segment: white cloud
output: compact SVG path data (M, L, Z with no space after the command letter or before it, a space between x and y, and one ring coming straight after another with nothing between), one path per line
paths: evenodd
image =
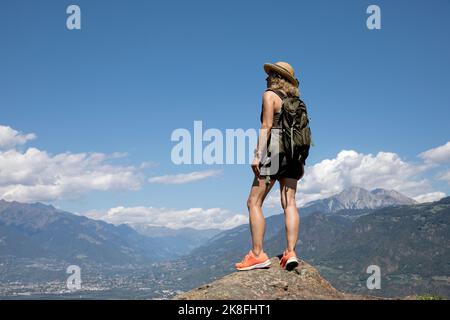
M126 157L127 153L116 152L109 154L90 152L92 153L72 153L68 152L52 155L42 150L32 147L25 150L18 150L14 147L36 138L36 134L23 134L7 126L0 126L0 198L10 201L14 200L22 202L49 201L64 199L73 199L92 191L125 190L139 190L145 181L143 170L157 166L156 162L144 162L137 166L113 165L107 161ZM219 174L222 170L206 170L174 175L168 175L149 178L149 182L172 184L180 184L205 179Z
M10 127L0 126L0 146L9 149L0 151L0 198L10 201L14 200L23 202L44 201L50 201L65 198L75 198L87 192L98 190L103 191L117 189L134 190L139 189L144 180L139 170L132 166L121 166L108 164L107 160L125 157L127 153L113 153L109 155L101 153L72 153L68 152L55 155L51 155L44 151L31 147L24 151L18 151L14 147L36 138L34 134L22 134Z
M155 226L162 226L175 229L187 227L198 229L206 229L210 228L229 229L248 222L248 215L234 214L228 210L219 208L212 208L208 209L198 208L192 208L183 210L179 210L167 208L159 208L138 206L140 207L118 207L112 208L106 211L90 211L83 214L91 218L102 220L115 224L139 224Z
M444 172L438 175L438 179L441 180L443 180L450 184L450 171L446 171L448 172Z
M158 167L159 165L159 163L151 161L145 161L140 164L140 168L142 169L146 169Z
M183 184L205 179L211 177L219 175L223 170L205 170L203 171L195 171L187 173L178 174L172 175L167 175L152 177L147 180L151 183L172 184Z
M419 154L419 158L420 156L424 161L428 163L432 163L441 164L450 163L450 141L445 144L441 146L434 148L428 150Z
M419 177L428 167L420 164L414 164L403 161L397 154L390 152L380 152L376 155L359 153L352 150L343 150L333 159L326 159L310 167L306 167L306 172L304 178L299 181L298 186L297 202L298 206L302 206L311 201L328 197L337 193L350 186L358 186L370 190L376 188L392 189L411 197L415 197L427 192L432 192L432 188L430 183L427 179ZM276 193L269 195L266 201L268 207L280 206L279 189Z
M108 156L101 153L61 153L53 156L35 148L30 148L23 153L13 150L0 153L0 198L25 202L38 201L46 201L64 198L75 198L87 192L97 190L103 191L117 189L137 190L141 186L142 178L137 170L131 166L116 166L106 163Z
M416 200L416 201L421 203L438 201L439 200L446 196L446 194L442 192L432 192L430 193L429 193L417 196L412 199Z
M443 172L438 173L436 176L437 179L445 181L450 184L450 172L448 169L448 164L450 164L450 141L445 144L428 150L419 154L419 157L423 159L425 163L429 165L430 167L434 167L438 166L441 170L445 168Z
M26 134L22 134L8 126L6 126L0 125L0 149L5 149L14 147L17 145L25 144L27 141L32 140L36 138L36 136L34 133Z

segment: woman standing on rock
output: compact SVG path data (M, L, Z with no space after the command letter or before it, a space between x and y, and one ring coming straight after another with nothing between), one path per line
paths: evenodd
M259 132L258 145L255 151L255 156L251 166L255 175L247 202L253 247L240 263L236 263L236 270L248 270L268 267L271 263L269 258L263 249L263 243L265 228L265 221L262 209L263 202L275 182L279 180L281 204L284 211L287 241L287 246L281 257L280 263L282 267L288 270L292 270L299 264L295 250L298 237L299 225L299 216L295 199L297 183L304 173L304 159L297 161L287 161L286 150L277 152L279 137L284 133L281 114L284 98L296 98L299 102L299 83L295 76L294 70L291 65L285 62L278 62L274 64L265 64L264 69L268 76L266 80L267 88L263 94L261 117L260 115L261 127ZM272 143L271 151L264 156L263 151ZM268 163L270 171L266 171Z

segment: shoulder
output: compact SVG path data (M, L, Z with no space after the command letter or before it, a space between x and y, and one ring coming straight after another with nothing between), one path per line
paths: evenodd
M271 105L275 103L276 101L280 99L278 95L275 92L271 91L264 91L263 95L262 96L263 104L271 104Z
M278 95L273 91L269 90L265 90L263 93L263 99L267 99L274 98Z

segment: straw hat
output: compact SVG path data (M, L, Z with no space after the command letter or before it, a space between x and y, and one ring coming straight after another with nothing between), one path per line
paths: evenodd
M280 61L273 64L272 63L268 63L264 64L264 69L267 74L274 72L282 76L289 81L298 87L299 83L298 79L295 77L295 73L293 68L289 63L283 62Z

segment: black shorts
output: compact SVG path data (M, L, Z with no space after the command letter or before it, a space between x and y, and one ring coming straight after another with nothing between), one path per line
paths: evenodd
M290 162L288 164L286 157L284 153L280 153L278 159L278 168L275 167L269 170L270 174L261 174L261 177L265 177L269 175L271 179L278 180L282 178L290 178L294 179L299 180L303 177L305 171L304 167L304 163L302 161ZM263 165L261 162L260 166L260 170Z

